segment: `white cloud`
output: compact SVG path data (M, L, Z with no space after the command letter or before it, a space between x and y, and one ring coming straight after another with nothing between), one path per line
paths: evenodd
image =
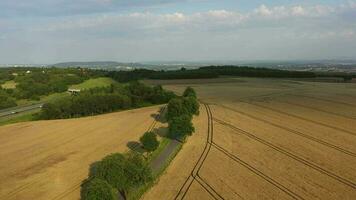
M271 16L273 13L273 11L268 8L263 3L261 6L255 9L255 13L259 15L266 16Z
M102 14L88 15L79 15L66 17L48 18L29 23L12 20L0 21L0 31L8 36L7 40L0 40L0 56L9 57L6 49L11 49L14 42L17 49L21 49L21 44L26 49L36 46L37 52L48 51L55 55L57 60L74 55L85 57L85 53L94 58L101 58L109 59L108 55L119 60L123 58L140 60L145 59L158 59L163 58L168 59L215 58L241 58L250 59L271 58L286 57L291 53L297 57L331 55L325 50L316 51L316 49L321 48L330 43L336 46L344 46L346 50L335 52L341 54L355 54L356 38L356 21L349 15L356 12L356 3L350 2L340 6L314 5L272 6L261 5L256 8L246 12L224 9L209 10L204 12L196 12L188 13L176 11L168 13L143 12L119 13L115 12ZM316 52L308 52L311 48Z
M296 7L292 7L291 11L292 9L292 15L299 16L303 16L307 13L306 12L303 7L299 6L294 6Z

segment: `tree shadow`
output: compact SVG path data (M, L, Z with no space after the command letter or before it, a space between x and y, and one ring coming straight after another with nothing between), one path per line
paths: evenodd
M127 146L129 149L133 151L141 154L145 153L145 151L139 142L135 141L129 141L127 144Z
M159 111L156 113L151 114L151 117L155 119L157 121L161 123L166 123L167 121L165 116L166 112L166 111L165 107L161 107Z
M168 127L157 127L159 128L154 128L152 131L158 135L158 136L163 137L167 137L168 139Z

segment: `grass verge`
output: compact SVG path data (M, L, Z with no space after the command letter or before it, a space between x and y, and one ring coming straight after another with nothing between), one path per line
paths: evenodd
M27 112L24 114L23 114L9 118L2 119L0 122L0 126L21 122L32 121L37 119L35 115L35 114L39 112L39 110L33 110L28 112Z

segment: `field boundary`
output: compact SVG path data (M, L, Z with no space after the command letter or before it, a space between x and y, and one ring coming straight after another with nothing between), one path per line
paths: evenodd
M208 132L206 142L202 153L192 169L190 174L185 181L178 192L174 199L176 200L180 199L180 200L184 199L186 195L194 181L195 180L215 199L219 199L224 200L224 198L212 187L205 181L203 180L199 174L199 172L203 165L210 151L213 138L213 120L211 111L208 105L204 103L203 103L207 113L208 119Z

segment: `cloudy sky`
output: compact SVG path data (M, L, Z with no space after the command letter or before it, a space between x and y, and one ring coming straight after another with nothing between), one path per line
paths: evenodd
M86 61L109 60L127 62L152 61L184 61L229 60L233 61L246 60L285 60L308 59L331 59L356 58L356 1L350 0L266 0L262 1L252 0L0 0L0 63L51 63L69 61Z

